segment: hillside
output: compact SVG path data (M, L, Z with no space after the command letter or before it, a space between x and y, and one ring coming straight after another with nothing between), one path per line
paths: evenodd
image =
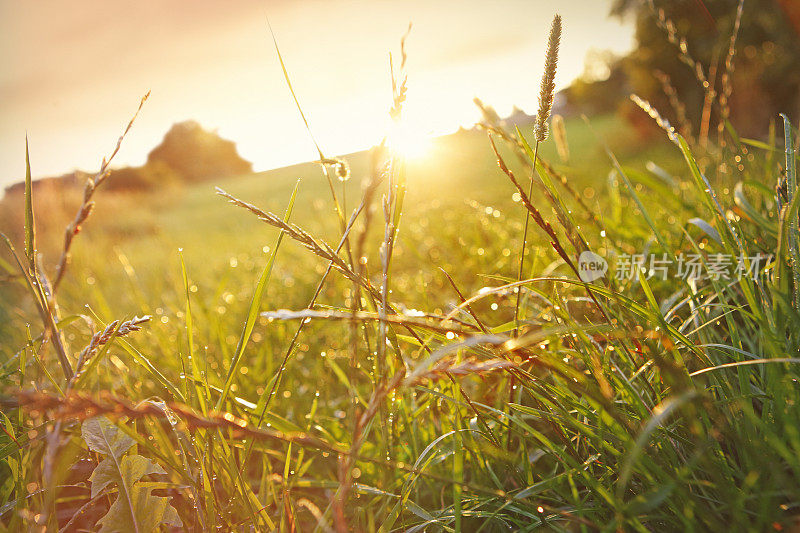
M86 278L96 280L97 296L117 286L128 286L130 271L164 301L180 302L181 284L178 260L179 248L191 275L197 279L226 279L233 276L245 284L263 257L262 247L271 246L276 231L226 203L214 193L215 185L275 213L282 213L294 186L299 181L297 208L293 218L300 226L333 242L338 229L332 223L329 189L317 163L306 163L258 173L248 173L223 179L156 187L155 191L122 192L110 187L97 193L95 211L75 243L71 272L62 291L79 299ZM405 219L414 220L444 216L456 240L460 226L482 219L488 206L514 227L519 224L519 204L512 201L513 188L502 178L484 131L466 130L432 140L427 154L408 162L408 190ZM581 155L566 163L560 162L553 142L544 143L542 154L560 170L569 173L572 186L590 202L606 202L610 162L599 139L609 143L623 163L630 160L642 171L647 160L656 160L669 167L680 168L679 156L667 142L639 144L616 117L595 117L590 129L582 119L567 119L567 134L572 152ZM71 195L40 188L35 194L39 246L46 268L51 266L62 243L62 229L72 217L80 198L78 184ZM351 179L344 184L336 182L337 189L343 187L346 210L352 209L369 171L370 152L359 152L343 156L351 166ZM0 230L15 237L21 247L22 233L22 199L1 202ZM132 292L102 304L110 314L138 312L152 313L158 302L140 299ZM442 266L468 271L447 246L438 247L438 251L415 256L421 261L439 260ZM399 234L412 243L423 228L412 224ZM18 289L0 284L0 300L18 298ZM290 245L286 248L287 257L305 260L305 252ZM511 275L513 261L508 257L505 266L492 265L491 269ZM465 280L465 290L482 286L482 279ZM229 268L232 261L246 265L249 273ZM294 296L299 304L306 297L301 291ZM310 284L313 271L291 276L307 276ZM0 320L0 338L12 331L5 331ZM418 254L413 245L409 253ZM518 169L514 160L508 162Z

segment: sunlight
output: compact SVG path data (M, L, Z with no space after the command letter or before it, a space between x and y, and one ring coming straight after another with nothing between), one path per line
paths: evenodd
M389 134L387 138L387 144L393 153L408 160L416 160L421 159L429 154L432 142L432 135L426 132L424 127L414 126L407 121L403 121L399 123L393 123Z

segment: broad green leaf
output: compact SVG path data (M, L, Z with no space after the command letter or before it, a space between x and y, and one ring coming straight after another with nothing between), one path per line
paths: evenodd
M153 487L145 487L140 483L135 483L129 489L130 502L123 501L124 496L120 494L110 508L107 514L97 521L97 525L101 525L100 533L124 533L135 531L142 533L155 531L161 523L181 528L183 524L174 508L169 503L170 497L160 497L151 495Z
M166 474L165 470L144 457L139 455L124 456L118 463L113 458L106 458L97 466L90 477L91 485L91 496L94 497L110 484L120 482L120 473L121 471L126 486L131 487L146 474Z
M105 417L95 417L85 421L82 425L82 436L91 450L118 459L134 445L136 441L121 431Z
M165 470L141 455L124 455L135 444L135 440L118 428L104 417L95 417L84 422L82 426L82 435L90 449L106 456L91 474L91 494L93 498L110 486L116 486L118 490L117 497L105 515L99 519L96 525L101 526L100 533L148 533L156 530L161 524L182 527L182 523L176 511L170 504L170 497L153 496L154 485L139 482L148 474L166 474Z
M12 423L10 419L4 413L0 412L0 415L2 415L3 422L7 435L12 439L16 439L16 434Z

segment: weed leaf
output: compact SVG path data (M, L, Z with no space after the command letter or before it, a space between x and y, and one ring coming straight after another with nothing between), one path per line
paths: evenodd
M182 523L176 511L170 504L170 498L152 495L153 487L139 483L147 474L166 474L165 470L141 455L124 455L135 443L134 439L122 432L105 417L95 417L84 422L82 426L82 436L91 450L106 455L90 476L92 498L96 496L109 486L117 486L118 495L106 514L97 521L101 533L130 532L142 533L155 531L161 523L182 528Z
M121 431L105 417L97 417L86 420L83 424L81 429L83 438L91 450L101 454L111 456L117 460L135 444L135 440Z

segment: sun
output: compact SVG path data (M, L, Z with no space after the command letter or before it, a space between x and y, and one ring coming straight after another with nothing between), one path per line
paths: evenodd
M387 145L394 154L409 160L416 160L421 159L429 154L432 142L430 134L426 133L422 127L415 127L407 122L393 123L390 133L387 138Z

